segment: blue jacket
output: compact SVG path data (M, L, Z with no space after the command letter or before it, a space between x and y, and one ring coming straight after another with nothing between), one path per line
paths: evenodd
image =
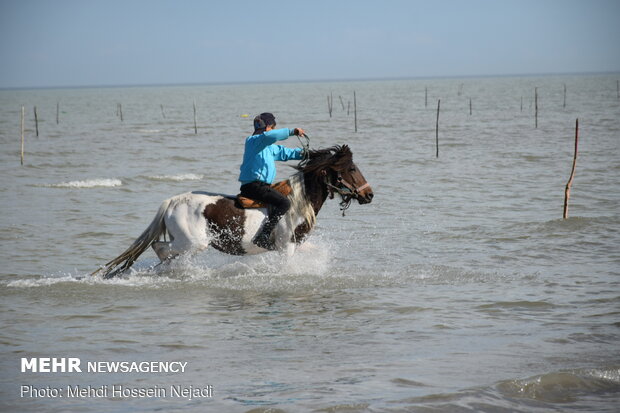
M249 183L255 181L260 181L271 184L275 178L276 172L275 161L299 160L302 159L302 148L291 149L274 143L278 141L285 140L293 134L293 130L286 128L269 130L261 134L249 136L245 142L245 149L242 163L240 169L239 181L243 184Z

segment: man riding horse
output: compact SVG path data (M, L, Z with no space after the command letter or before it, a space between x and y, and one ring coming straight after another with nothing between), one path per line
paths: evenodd
M276 175L276 168L275 161L299 160L303 159L303 149L299 148L291 149L274 143L284 140L293 135L302 136L306 133L300 128L291 129L285 128L275 130L276 122L274 115L270 113L262 113L254 119L254 131L252 135L246 138L243 161L240 167L239 181L241 182L240 195L254 200L261 201L268 205L269 212L262 229L253 240L254 244L265 249L274 250L274 243L270 240L272 231L290 208L290 202L287 197L271 187L271 185Z
M200 191L193 191L177 195L163 201L151 223L135 241L121 254L94 272L108 278L120 275L130 268L140 255L151 246L162 263L185 254L193 254L211 247L228 254L239 255L256 254L276 249L291 255L312 229L319 211L325 201L336 193L341 197L341 210L345 210L355 198L360 205L370 203L374 195L371 187L353 161L352 153L348 145L337 145L329 148L312 150L290 149L274 143L280 140L284 140L293 135L305 136L303 129L274 129L276 119L270 114L264 113L255 119L255 133L246 139L245 153L240 175L242 194L272 205L271 212L263 206L248 205L243 197ZM286 195L279 196L269 185L275 177L275 160L284 161L292 159L303 160L296 166L297 172L277 185ZM269 239L273 231L275 242Z

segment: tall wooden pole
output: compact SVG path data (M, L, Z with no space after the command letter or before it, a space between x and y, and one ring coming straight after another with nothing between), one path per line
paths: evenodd
M575 144L574 155L571 173L568 181L565 188L565 195L563 213L563 219L567 219L568 215L568 203L570 196L570 191L572 184L575 172L577 156L578 156L578 119L576 119L575 134Z
M22 167L24 163L24 125L25 109L23 105L21 108L21 163Z
M563 104L563 108L566 108L566 96L567 88L565 83L564 85L564 89Z
M357 117L356 100L356 93L354 90L354 118L355 132L359 131L358 130L357 123Z
M332 116L332 100L331 100L329 95L328 94L327 98L328 112L331 119Z
M38 107L34 106L34 112L35 124L36 136L39 137L38 117L37 111L37 108Z
M469 114L472 115L472 100L473 99L469 98Z
M439 155L439 150L438 131L438 125L440 109L440 100L439 98L437 108L436 127L436 155L437 159Z
M194 99L193 104L193 114L194 114L193 118L194 120L194 124L195 134L197 134L197 121L196 108L196 104Z
M535 89L535 128L539 127L538 126L538 99L537 86Z

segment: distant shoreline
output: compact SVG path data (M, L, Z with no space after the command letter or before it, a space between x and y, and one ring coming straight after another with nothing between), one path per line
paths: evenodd
M377 82L384 81L422 80L445 79L470 79L493 78L524 78L541 77L564 76L597 76L612 75L616 74L620 75L620 71L607 71L605 72L578 72L544 73L506 74L470 75L430 76L394 77L382 78L378 77L374 78L342 79L312 79L265 81L251 80L253 81L237 81L174 83L134 84L72 85L38 86L8 86L0 87L0 91L35 90L74 89L131 88L170 87L211 86L244 85L276 84L333 83Z

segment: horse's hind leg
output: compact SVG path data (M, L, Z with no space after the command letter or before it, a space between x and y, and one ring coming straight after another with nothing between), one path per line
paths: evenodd
M177 205L172 211L168 211L168 214L165 219L165 224L171 241L158 241L153 243L152 247L159 258L163 262L168 261L182 255L191 254L202 250L208 247L208 240L206 236L206 224L203 216L192 213L188 213L186 205Z
M152 247L158 257L162 262L168 260L173 259L180 255L189 254L195 253L205 249L208 245L186 243L181 243L176 240L170 242L158 241L153 243Z
M163 262L169 259L174 257L171 248L171 242L157 241L152 244L153 251L154 250L161 262Z

